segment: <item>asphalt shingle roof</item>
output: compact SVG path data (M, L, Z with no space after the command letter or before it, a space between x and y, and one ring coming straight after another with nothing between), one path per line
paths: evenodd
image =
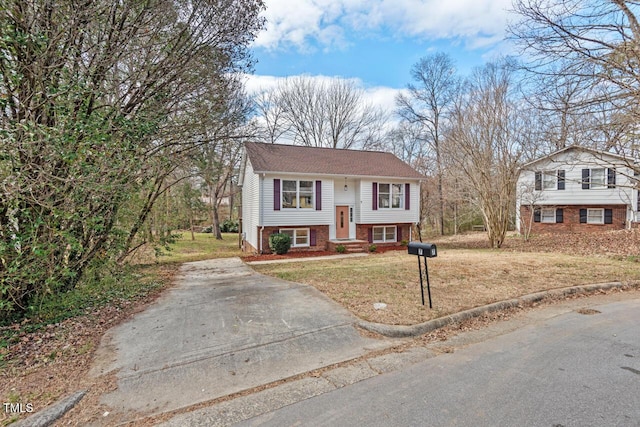
M340 175L423 179L424 177L404 162L391 153L368 151L326 148L247 142L245 146L248 157L255 172L281 172L290 173Z

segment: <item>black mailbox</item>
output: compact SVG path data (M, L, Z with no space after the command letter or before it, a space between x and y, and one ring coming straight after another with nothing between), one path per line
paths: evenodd
M433 257L437 257L437 249L435 244L424 243L418 242L409 242L408 245L408 254L422 256L430 258Z

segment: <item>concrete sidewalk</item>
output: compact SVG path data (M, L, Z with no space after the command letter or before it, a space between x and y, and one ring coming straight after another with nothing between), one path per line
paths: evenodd
M106 404L119 422L182 408L357 357L392 344L390 340L376 340L362 337L353 325L358 321L355 317L312 287L267 277L254 272L237 258L204 261L184 264L175 286L155 303L129 321L109 331L103 339L91 371L94 376L117 371L118 389L102 397L102 403Z
M334 260L339 259L350 258L365 257L370 254L364 253L353 253L351 254L344 254L328 255L320 256L283 259L270 260L258 261L254 261L246 262L247 265L261 265L270 264L293 263L298 262L319 261Z

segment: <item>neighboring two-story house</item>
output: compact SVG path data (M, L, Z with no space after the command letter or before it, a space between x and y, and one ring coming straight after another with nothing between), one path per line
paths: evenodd
M270 253L268 239L272 233L288 233L292 239L292 250L331 250L340 244L365 248L370 244L389 245L411 240L411 226L420 220L420 182L424 177L392 154L380 152L257 143L249 142L245 146L240 175L240 185L242 189L242 226L244 250L248 252Z
M518 231L544 232L567 231L586 231L630 228L637 225L640 218L639 213L637 181L633 171L638 169L634 160L611 153L575 146L571 146L524 165L520 172L517 185L516 224Z

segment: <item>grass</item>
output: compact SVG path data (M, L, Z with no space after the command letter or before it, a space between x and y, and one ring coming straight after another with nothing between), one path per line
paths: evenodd
M421 305L417 258L402 252L389 252L361 258L300 263L256 265L255 269L262 273L289 280L312 285L365 320L393 324L414 324L474 307L539 291L576 285L615 281L640 281L640 271L636 262L622 259L598 258L557 253L527 253L495 251L482 249L441 249L437 258L428 259L433 309ZM373 304L377 302L384 302L388 307L383 310L373 310Z
M180 238L173 244L170 245L170 251L163 251L160 256L156 258L153 252L150 248L141 251L131 260L136 264L149 264L153 263L164 264L172 264L204 260L214 258L223 258L241 256L242 252L238 246L238 233L222 233L223 240L216 240L212 233L194 233L195 240L191 240L191 233L187 231L183 231Z

